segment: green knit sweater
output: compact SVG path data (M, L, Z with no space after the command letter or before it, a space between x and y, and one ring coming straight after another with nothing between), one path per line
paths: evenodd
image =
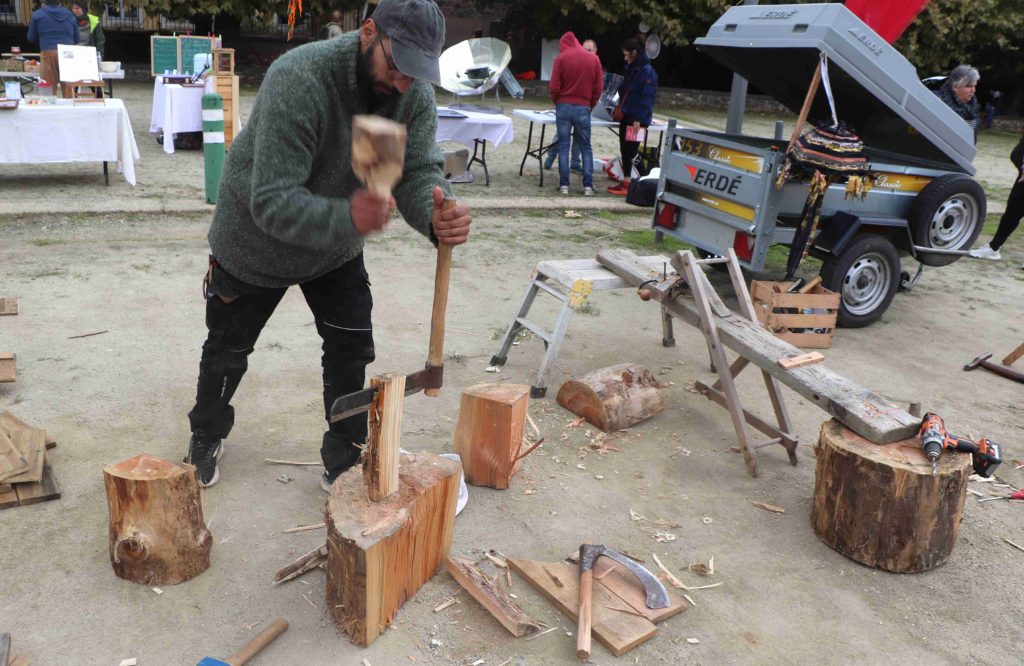
M324 40L296 48L279 57L269 68L246 126L235 139L227 156L208 239L214 256L233 276L256 286L282 287L305 282L336 269L362 251L363 241L351 222L348 197L361 186L351 168L351 129L353 115L372 113L403 123L409 128L403 178L393 191L400 212L411 226L434 241L431 226L432 188L438 186L450 193L442 173L443 159L436 142L436 110L433 89L428 83L416 82L407 92L370 109L357 73L358 33L353 32L331 40Z

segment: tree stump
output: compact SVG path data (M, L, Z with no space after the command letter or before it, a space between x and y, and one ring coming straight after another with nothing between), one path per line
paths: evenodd
M359 464L342 474L333 486L325 511L328 554L326 596L328 606L338 629L360 645L369 645L383 632L403 604L444 565L450 550L461 468L457 462L427 453L401 456L399 489L380 502L370 501Z
M529 385L489 383L469 387L462 392L460 407L454 438L455 449L461 458L466 479L470 484L498 489L508 488L512 476L518 471L520 464L518 457L521 450L530 391Z
M194 467L187 465L180 467L146 453L104 468L104 480L109 510L109 549L111 562L116 575L130 581L147 585L167 585L181 583L201 574L209 567L212 538L204 522L198 482Z
M605 432L610 432L622 430L663 411L664 407L659 384L652 373L639 365L627 363L608 367L590 373L577 380L569 380L563 384L556 397L558 403Z
M944 451L939 459L936 477L932 476L930 463L925 456L918 436L885 445L875 444L859 436L835 420L824 422L816 451L817 461L814 499L811 520L814 531L822 541L847 557L866 565L900 573L914 573L929 570L944 563L952 551L962 517L968 478L971 472L970 454Z

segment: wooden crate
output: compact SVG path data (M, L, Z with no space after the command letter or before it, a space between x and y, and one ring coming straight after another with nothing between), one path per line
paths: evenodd
M229 148L234 138L241 129L239 114L240 99L239 94L239 79L237 75L217 74L213 77L214 85L214 91L223 98L225 131L225 149Z
M225 48L213 49L212 57L213 63L213 73L220 75L234 75L234 49Z
M751 283L751 295L759 321L780 338L798 347L822 349L831 347L841 296L819 285L806 294L786 292L793 282L755 281ZM819 310L824 312L808 312L812 310ZM817 328L823 332L814 332Z

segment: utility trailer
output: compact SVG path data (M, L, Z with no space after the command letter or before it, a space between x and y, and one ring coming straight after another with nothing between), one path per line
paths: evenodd
M900 286L911 288L925 266L947 266L970 249L985 222L985 193L975 179L973 129L921 83L913 66L841 3L800 5L741 5L730 8L696 44L705 52L796 113L801 110L821 54L826 54L838 117L854 127L863 142L877 181L864 199L844 199L845 185L833 184L824 196L819 229L809 253L822 260L823 286L842 294L838 325L850 327L866 326L883 314ZM702 255L724 255L731 246L749 271L762 271L771 245L791 245L808 193L807 183L790 180L778 189L774 183L785 160L786 140L681 128L669 125L652 228L696 246ZM813 97L808 119L816 121L831 117L824 88ZM914 278L901 270L900 255L909 255L921 263Z

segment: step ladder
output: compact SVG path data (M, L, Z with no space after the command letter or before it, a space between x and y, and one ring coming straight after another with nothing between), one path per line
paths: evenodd
M546 395L548 373L560 350L574 312L582 306L593 291L632 288L626 281L598 263L595 258L584 259L546 260L538 263L522 301L506 332L499 351L490 359L491 366L504 366L513 343L519 333L524 329L531 331L544 342L546 351L535 381L531 386L531 398L540 398ZM540 324L527 318L536 298L539 293L548 294L562 303L553 329L549 331ZM669 347L674 346L671 315L663 307L661 318L663 334L662 345ZM658 255L639 257L638 259L653 270L662 271L671 270L665 257Z

